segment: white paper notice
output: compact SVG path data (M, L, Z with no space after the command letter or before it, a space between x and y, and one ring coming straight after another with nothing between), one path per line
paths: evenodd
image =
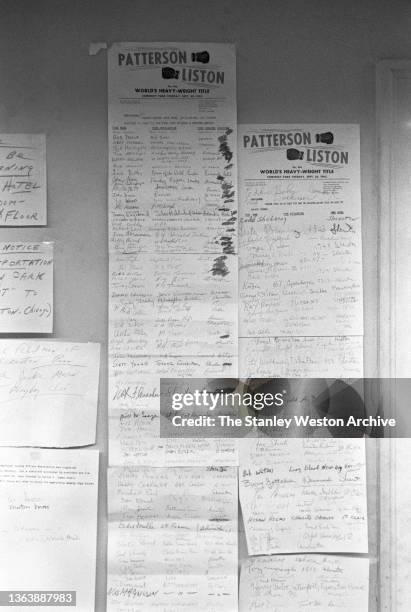
M59 447L81 446L95 443L99 373L100 345L93 343L54 342L35 340L0 340L0 445Z
M278 377L301 378L359 378L363 376L363 336L350 336L296 337L290 337L248 338L240 338L239 345L239 364L240 376L244 378Z
M321 612L338 610L340 612L368 612L369 573L369 559L338 556L312 555L295 555L289 556L277 555L273 556L248 559L242 564L240 584L240 612Z
M95 592L97 511L98 471L98 452L91 450L42 450L1 448L0 456L0 591L76 591L76 611L81 612L93 612ZM4 610L17 610L16 606L8 607Z
M0 134L0 226L31 226L46 225L47 219L47 193L46 170L46 142L45 135L39 134Z
M222 373L228 377L236 364L221 357L131 357L123 356L109 360L109 428L110 434L109 465L171 466L238 465L238 454L237 441L225 438L219 439L176 439L160 438L160 377L194 378L201 377L218 378Z
M365 444L363 439L282 439L250 439L240 445L240 498L247 540L249 555L309 552L367 553L368 549Z
M363 335L360 170L359 129L354 125L242 125L239 130L240 220L240 337Z
M51 333L53 329L53 243L45 242L40 243L32 242L0 242L0 333Z
M224 356L229 357L237 355L238 334L237 323L238 301L233 292L233 279L237 279L236 267L237 263L235 256L226 256L232 273L212 270L216 260L208 254L198 256L142 254L135 256L113 254L111 258L110 291L111 354L119 355L180 356Z
M237 469L223 467L191 468L109 468L108 490L109 512L108 571L108 610L142 612L157 610L168 612L177 610L198 611L237 611Z

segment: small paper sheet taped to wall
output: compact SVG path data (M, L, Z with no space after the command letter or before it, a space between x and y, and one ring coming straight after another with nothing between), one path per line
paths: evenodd
M260 439L240 441L240 466L239 489L249 555L310 552L317 553L367 553L368 546L365 439L307 438Z
M51 333L53 329L53 242L0 242L0 333Z
M162 468L110 468L108 474L108 611L138 612L183 610L189 612L233 612L238 609L238 558L237 535L238 488L237 469L233 467L208 467Z
M206 465L238 466L238 448L237 441L229 438L218 438L214 439L198 438L182 439L160 437L160 378L172 376L180 378L198 378L205 374L211 379L219 377L224 368L225 357L139 357L118 356L109 359L109 400L110 404L109 419L110 440L109 451L109 464L160 467Z
M44 134L0 134L0 226L36 226L47 225L47 192L46 169L46 139Z
M242 564L240 583L240 612L251 612L255 610L259 612L313 612L331 610L342 612L367 612L368 606L369 561L365 558L352 558L344 556L320 555L276 555L248 559Z
M239 328L241 337L328 336L359 336L363 334L363 306L360 153L360 138L358 125L336 124L271 125L256 124L239 126L240 226L239 270Z
M0 445L21 446L66 447L89 445L95 443L99 375L100 345L96 343L53 342L38 340L0 340Z
M75 607L63 608L79 612L93 612L95 604L96 548L99 451L91 450L45 450L1 448L0 456L0 602L4 602L4 591L58 591L71 593L75 600ZM0 606L2 610L33 609L34 606L15 606Z

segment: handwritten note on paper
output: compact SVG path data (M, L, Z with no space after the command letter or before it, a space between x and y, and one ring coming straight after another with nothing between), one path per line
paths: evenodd
M53 244L46 242L41 243L23 242L0 242L0 333L51 333L53 329Z
M190 378L207 376L212 379L220 377L222 371L228 378L235 364L226 362L224 357L132 357L118 356L109 360L109 428L110 434L109 465L149 465L157 467L179 465L238 465L238 456L237 441L230 439L174 439L160 438L160 377Z
M111 254L110 271L110 319L111 329L110 354L139 356L143 355L172 356L231 356L237 353L237 299L233 292L237 276L235 256L227 256L223 259L208 255L169 255L143 254L137 256Z
M96 558L98 468L98 452L93 450L45 450L1 448L0 456L0 590L13 590L52 591L59 590L76 592L76 611L89 612L94 609Z
M224 357L183 356L179 357L167 356L149 356L133 357L126 354L118 354L109 358L109 389L110 405L113 412L121 410L137 410L152 409L159 410L160 386L160 378L202 378L213 379L221 377L221 371L225 378L235 377L236 367L236 362L226 362Z
M349 336L291 337L249 338L239 338L239 354L240 376L244 378L260 377L319 378L358 378L363 376L363 341L362 336Z
M153 609L172 610L176 609L199 610L236 610L237 603L237 469L225 467L182 468L110 468L108 477L109 505L108 574L108 605L110 610L129 610L145 612Z
M360 173L358 126L350 125L243 125L239 131L240 205L240 258L239 279L240 303L240 336L249 337L359 335L363 332Z
M283 439L260 439L243 441L240 447L240 498L246 533L249 555L285 553L314 552L365 553L368 549L365 448L364 439Z
M0 445L59 447L81 446L95 443L99 372L100 345L92 343L53 342L36 340L0 340Z
M258 557L245 560L242 565L240 583L240 612L252 612L256 609L260 612L321 612L338 610L342 612L368 612L369 572L369 559L339 556L309 555L274 556Z
M232 594L238 590L237 577L222 575L191 575L171 574L169 575L134 575L110 576L107 594L107 599L110 612L152 612L161 610L161 612L178 612L182 611L195 612L238 612L237 596Z
M46 147L45 135L39 134L0 134L0 226L29 226L46 225L47 219Z
M118 117L113 127L111 146L112 165L111 184L112 197L110 246L112 250L127 252L215 252L221 246L227 254L236 250L236 228L237 214L235 201L236 177L235 167L232 161L236 153L235 129L223 127L235 123L232 109L223 117L219 108L220 124L214 126L215 116L210 107L201 109L200 94L189 100L157 99L153 105L153 100L140 99L138 106L143 110L143 114L135 114L133 123L127 121L127 132L122 131L123 116Z

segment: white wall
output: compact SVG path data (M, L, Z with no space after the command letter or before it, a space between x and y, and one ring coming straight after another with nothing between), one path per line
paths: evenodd
M376 374L377 226L375 135L375 61L382 58L411 58L411 2L404 0L188 0L13 0L0 2L0 132L46 132L48 148L48 205L49 223L47 228L0 229L0 240L55 240L55 337L76 340L107 342L107 136L106 55L88 56L89 43L93 41L229 41L238 45L238 122L347 122L361 124L366 352L366 376ZM105 354L103 350L98 433L99 446L105 454L107 394ZM97 611L104 610L104 523L100 527ZM101 489L104 504L105 478L102 470Z

